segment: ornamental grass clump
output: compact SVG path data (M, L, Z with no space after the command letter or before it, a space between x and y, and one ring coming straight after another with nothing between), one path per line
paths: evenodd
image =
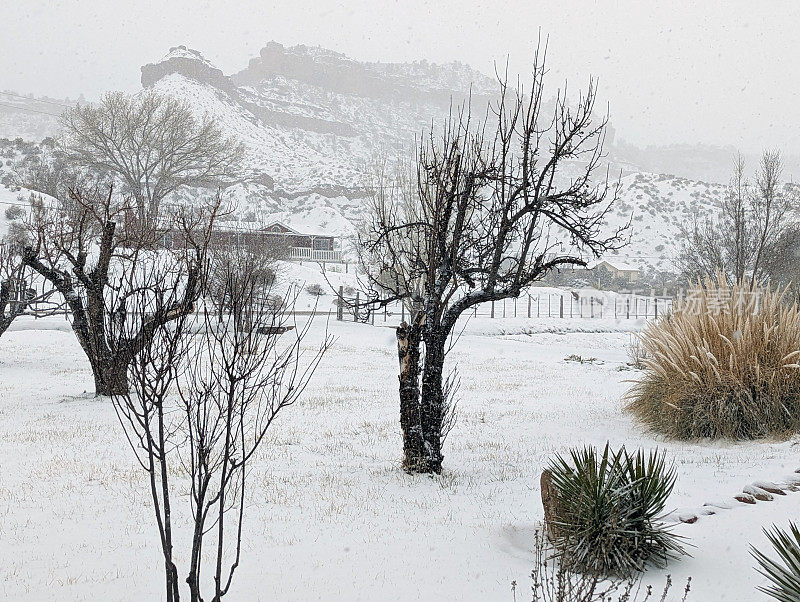
M685 554L680 537L672 533L661 521L666 501L673 488L676 477L674 467L666 465L664 454L656 451L646 454L641 451L631 455L623 448L615 452L607 444L600 454L594 448L572 449L568 458L557 455L551 463L549 469L557 500L555 515L551 517L550 533L561 563L569 569L592 575L625 577L643 570L650 564L665 566L668 560Z
M768 436L786 437L799 430L800 419L800 310L784 291L743 283L728 285L722 275L699 284L677 303L671 313L647 326L639 337L647 357L643 359L644 373L628 394L628 408L653 431L684 440L707 438L751 439Z

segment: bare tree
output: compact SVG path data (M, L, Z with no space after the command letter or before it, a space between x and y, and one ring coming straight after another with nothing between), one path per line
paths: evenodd
M745 164L743 156L738 153L734 165L734 173L728 194L723 202L722 212L725 229L725 240L729 241L726 245L727 262L730 266L734 280L738 282L743 281L752 258L753 252L753 224L749 214L747 205L748 185L745 175Z
M760 272L764 250L778 241L785 230L785 219L790 206L790 198L780 186L780 181L782 173L782 160L778 151L764 151L756 178L752 206L757 227L756 250L752 270L752 280L755 281Z
M793 195L780 182L782 167L780 155L777 151L765 151L762 156L755 182L750 184L745 176L745 164L740 154L735 160L733 176L718 216L694 216L691 223L682 227L682 244L677 261L681 273L690 281L722 272L732 281L739 282L749 277L753 281L770 278L778 266L772 253L780 251L782 257L786 257L787 247L793 239L789 231L792 227L790 209L794 202Z
M180 581L174 555L170 466L175 464L175 446L180 442L181 415L174 407L174 381L183 370L195 315L180 311L168 327L157 329L142 345L127 367L127 378L130 388L113 391L112 402L127 439L139 464L146 471L164 561L167 602L178 602L180 595ZM135 315L160 315L183 303L184 293L179 285L190 277L193 261L167 262L154 258L141 275L141 286L127 297L127 309ZM121 317L108 324L115 340L136 338L139 324Z
M33 286L33 276L30 269L24 264L21 251L15 243L10 242L0 242L0 336L5 333L15 319L48 298L51 293L38 293Z
M72 320L72 327L91 364L97 395L124 393L128 390L127 369L131 361L158 329L185 313L191 312L201 289L200 279L205 250L219 205L219 198L204 211L164 214L159 220L145 227L139 222L129 220L135 209L129 198L117 199L110 187L105 195L96 190L70 189L68 198L51 204L33 203L27 226L33 242L23 250L23 262L50 283L64 299ZM151 315L128 313L126 305L129 297L141 289L143 274L152 267L153 257L168 257L156 246L163 232L179 228L183 243L194 249L192 263L180 288L182 294L171 306ZM137 326L134 334L120 338L110 326L113 320L134 320Z
M288 323L291 305L275 307L270 301L273 284L264 281L258 255L243 255L239 260L226 263L231 274L223 280L229 288L225 319L220 323L212 314L183 315L151 338L129 367L132 392L113 396L121 423L143 469L147 472L164 558L168 602L178 602L180 591L171 517L173 500L170 476L181 465L190 479L189 509L193 520L192 544L184 559L188 566L189 599L195 602L207 599L217 602L228 593L241 557L246 494L252 459L279 412L298 400L332 340L326 335L306 359L302 347L312 321L298 329ZM155 284L137 297L144 312L175 305L172 287ZM208 561L213 575L213 590L203 597L202 569Z
M598 178L606 119L594 120L595 86L592 82L573 108L559 92L551 119L542 116L545 58L537 53L530 90L512 89L501 77L499 100L483 120L473 120L468 107L452 113L439 134L425 136L417 150L410 194L399 192L409 187L382 185L373 191L374 209L360 239L369 303L376 307L400 300L411 306L411 323L402 325L398 333L401 366L412 380L414 369L404 362L413 361L416 328L424 345L418 412L413 406L403 427L406 440L420 439L419 445L408 445L404 464L410 471L441 472L443 438L452 404L448 399L444 363L451 335L461 314L477 304L519 296L524 289L561 265L585 265L588 258L623 245L620 229L603 234L605 217L617 193L604 175ZM414 382L404 386L409 399L415 391ZM401 400L404 388L401 375Z
M69 109L63 114L64 146L67 156L73 164L100 174L105 174L121 180L124 192L135 199L139 218L144 219L157 214L161 200L182 186L204 184L215 187L230 179L243 155L243 148L235 139L225 136L217 121L207 116L198 121L186 102L150 90L133 97L117 92L105 94L97 107L86 105Z
M192 480L191 495L194 530L188 581L192 602L201 600L201 571L204 561L203 550L205 534L213 529L215 546L211 557L214 587L212 601L217 602L229 591L235 571L240 561L247 478L253 456L279 412L298 399L332 340L326 335L308 360L303 361L302 343L312 322L298 329L289 329L287 308L293 307L293 301L278 309L271 301L270 287L265 288L261 279L250 271L241 270L237 276L229 280L235 288L228 319L220 325L206 314L206 323L191 353L186 380L181 382L180 395L187 426L188 443L181 456ZM280 343L281 336L288 336L288 342ZM226 556L226 545L230 546L231 554Z

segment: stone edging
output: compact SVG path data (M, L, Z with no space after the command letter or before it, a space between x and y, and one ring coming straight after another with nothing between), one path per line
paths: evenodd
M666 522L692 524L698 521L700 517L717 514L722 511L734 508L741 504L753 505L759 502L766 502L773 501L776 496L784 496L788 493L800 491L800 467L794 473L777 482L758 480L744 487L741 492L728 499L704 503L700 508L688 508L673 510L662 519Z

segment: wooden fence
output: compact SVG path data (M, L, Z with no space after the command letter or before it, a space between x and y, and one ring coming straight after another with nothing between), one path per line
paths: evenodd
M577 296L571 293L553 294L525 294L517 298L487 303L476 306L465 314L474 317L503 318L564 318L596 319L610 318L617 319L655 319L671 310L674 301L672 297L658 296L626 295L622 294ZM406 320L406 310L403 304L397 303L378 309L369 308L357 292L355 296L344 296L340 288L336 304L338 320L358 321L368 323L396 321L400 322Z

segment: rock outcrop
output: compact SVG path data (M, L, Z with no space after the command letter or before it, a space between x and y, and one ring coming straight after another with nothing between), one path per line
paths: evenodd
M199 52L182 45L170 49L169 53L157 63L147 64L141 67L141 82L144 88L152 87L156 82L171 74L177 73L202 83L208 84L233 96L238 96L238 92L234 83L219 69L215 67Z

